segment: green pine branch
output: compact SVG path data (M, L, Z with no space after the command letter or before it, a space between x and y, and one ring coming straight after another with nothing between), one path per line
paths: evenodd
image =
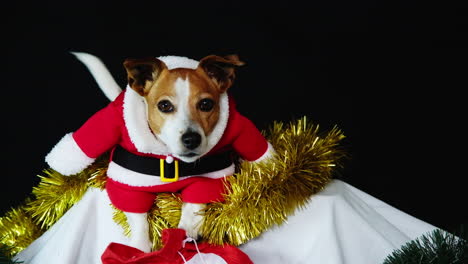
M403 245L400 249L396 250L385 259L383 264L468 264L468 233L462 226L459 232L455 233L451 233L438 229L435 230Z

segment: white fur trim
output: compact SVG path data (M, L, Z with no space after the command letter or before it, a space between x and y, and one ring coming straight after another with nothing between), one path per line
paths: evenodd
M60 173L67 176L75 174L81 171L91 164L96 160L87 156L80 148L72 137L72 133L68 133L57 143L45 159L49 166Z
M105 95L112 102L122 91L121 87L117 84L115 80L107 68L101 60L93 55L87 53L79 52L70 52L74 55L86 66Z
M132 186L139 187L145 187L159 185L168 184L168 182L162 182L159 177L154 176L133 171L127 169L119 165L114 162L110 162L107 173L108 177L118 182ZM235 167L233 163L232 165L224 169L217 171L208 173L201 175L197 175L185 176L179 179L181 181L193 177L203 177L215 179L223 178L230 175L234 174Z
M203 155L209 152L219 141L223 135L225 130L226 129L229 117L229 102L227 93L222 93L220 99L220 114L219 119L215 127L211 133L208 137L207 150Z
M123 109L123 115L126 127L128 131L131 140L139 152L144 153L150 153L160 155L169 155L167 148L161 141L156 138L149 128L147 117L147 107L144 98L128 86L127 87L124 98Z
M261 157L254 161L255 162L261 162L270 158L276 153L272 145L268 141L268 147L266 151Z
M199 62L195 60L186 57L174 56L160 56L162 57L158 57L158 59L164 62L169 70L175 69L177 68L181 68L196 69L198 66Z

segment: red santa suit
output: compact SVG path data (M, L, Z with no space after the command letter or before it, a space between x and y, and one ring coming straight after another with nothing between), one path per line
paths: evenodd
M128 152L137 156L153 158L155 163L172 156L168 149L151 131L147 123L144 99L128 86L115 100L88 119L77 131L65 135L46 157L46 161L52 168L65 175L71 175L79 172L91 164L97 157L110 150L114 152L117 145ZM182 175L178 181L172 182L163 182L160 177L135 171L122 166L114 161L112 155L107 173L108 177L106 185L106 189L113 204L122 211L139 213L146 212L150 209L158 192L181 192L183 202L200 203L206 203L222 199L225 186L224 179L234 173L234 165L232 161L228 167L198 175ZM269 156L271 146L251 121L237 111L232 101L225 92L221 97L220 104L220 118L212 133L208 137L208 151L204 156L216 155L228 151L235 151L242 159L250 161L257 161Z

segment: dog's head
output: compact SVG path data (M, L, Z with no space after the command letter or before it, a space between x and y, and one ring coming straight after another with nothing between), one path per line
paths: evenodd
M195 69L181 68L169 69L164 62L156 58L136 59L128 59L123 63L127 72L129 86L145 99L147 106L147 117L149 126L155 136L164 143L174 156L186 162L193 162L209 150L208 140L220 118L220 103L221 97L233 83L235 76L235 67L245 64L239 60L238 55L231 55L223 57L211 55L200 60L198 65Z

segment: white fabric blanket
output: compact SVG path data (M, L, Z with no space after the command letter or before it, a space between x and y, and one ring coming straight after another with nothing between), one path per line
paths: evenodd
M371 264L382 263L386 256L407 242L437 228L409 215L367 194L340 180L334 180L321 192L315 195L304 208L299 209L282 225L269 230L257 238L240 247L257 264L304 264L309 263L332 264ZM106 192L91 187L80 201L76 204L54 225L44 234L16 256L17 260L22 261L26 264L88 264L101 263L100 256L110 242L127 243L127 238L123 235L122 228L112 220L112 209Z

